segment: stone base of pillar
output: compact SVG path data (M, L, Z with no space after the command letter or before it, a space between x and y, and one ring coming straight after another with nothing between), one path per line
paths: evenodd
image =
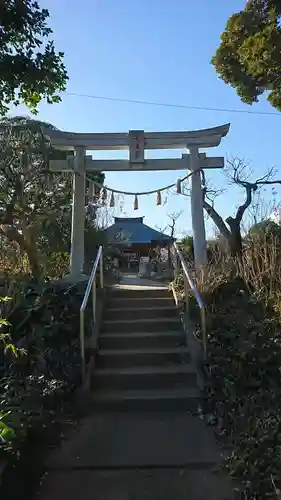
M65 283L73 284L74 285L80 283L86 282L89 280L89 276L84 274L67 274L69 275L65 275L62 279Z

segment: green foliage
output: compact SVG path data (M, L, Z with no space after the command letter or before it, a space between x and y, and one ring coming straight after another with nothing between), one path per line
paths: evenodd
M1 280L13 276L13 279L21 275L27 275L30 271L28 260L26 255L21 253L19 246L16 242L11 242L4 236L0 234L0 274Z
M269 220L265 220L261 222L254 225L249 229L248 236L251 237L261 237L276 238L280 240L281 243L281 227L273 221Z
M276 108L281 111L281 93L280 89L281 69L281 33L280 20L281 12L280 3L276 0L252 0L247 2L244 10L231 16L228 21L225 30L221 36L221 42L215 55L212 59L212 63L220 77L227 83L234 87L241 100L249 105L258 101L259 96L268 91L267 100Z
M41 9L37 1L33 0L23 0L19 1L9 0L2 0L1 5L0 30L0 66L1 70L0 93L0 115L4 115L8 110L11 103L15 105L23 103L36 115L38 105L42 99L47 99L47 103L56 103L60 101L59 93L65 90L68 78L63 61L64 54L55 50L54 42L48 38L52 33L52 29L47 24L49 13L47 9Z
M32 437L40 440L44 434L65 411L65 405L80 381L79 311L81 303L81 297L76 287L62 288L58 285L48 287L40 292L27 286L21 300L9 315L9 321L13 326L9 336L14 347L15 353L3 348L4 358L0 356L1 361L0 396L0 458L7 458L20 455L22 444L28 441ZM91 334L91 314L86 308L86 336ZM24 351L26 355L22 356L16 355ZM7 345L8 337L3 339Z
M174 279L173 282L173 286L176 293L180 301L184 299L184 276L183 271L180 271Z
M187 262L193 262L194 260L194 254L193 237L191 236L185 236L180 242L180 248Z
M197 284L204 302L207 306L207 351L208 357L206 365L210 375L205 391L207 396L203 408L207 422L212 426L225 451L226 463L229 473L241 483L243 491L240 497L252 500L268 498L275 499L278 489L281 485L280 465L281 427L280 406L281 402L281 381L280 377L281 357L281 273L280 228L269 220L252 228L245 244L241 260L236 260L223 253L219 254L197 278ZM183 276L179 275L174 285L180 299L184 287ZM193 298L190 302L189 313L194 321L200 325Z
M18 349L14 344L11 339L11 334L9 330L10 326L9 321L5 318L1 316L3 313L0 307L0 360L8 354L12 354L12 358L10 356L10 360L17 356L25 354L25 351L22 349ZM7 297L0 297L0 304L6 303L12 299L6 296ZM0 365L0 374L2 367Z
M15 430L5 423L5 419L9 416L11 412L3 413L0 412L0 445L5 443L6 444L14 440L15 438Z
M14 358L20 354L25 354L23 350L17 349L11 340L11 336L8 330L10 323L4 318L0 316L0 361L10 353ZM5 422L10 417L11 411L4 412L0 410L0 451L2 446L8 446L10 442L14 440L16 436L14 429L9 425ZM5 303L12 299L9 297L0 297L0 303ZM0 314L2 312L0 308ZM0 374L2 370L1 368Z
M71 220L72 183L71 174L52 174L49 170L49 160L54 153L48 141L42 133L41 123L24 118L18 117L4 120L1 138L0 169L0 182L1 186L0 203L0 232L12 242L18 242L22 252L27 252L32 272L36 278L41 272L39 266L39 254L49 256L55 252L69 252L70 246Z
M45 264L45 276L49 279L56 279L61 278L67 274L69 269L69 265L70 255L68 252L52 252L47 258Z
M272 477L278 487L281 483L280 468L281 421L280 416L281 386L280 377L281 355L281 310L280 306L281 268L280 245L277 239L268 236L265 228L276 229L275 225L269 222L255 228L244 248L241 261L234 260L223 254L201 275L198 284L207 307L208 358L207 367L211 376L209 385L206 391L208 404L205 408L208 420L227 451L227 464L230 474L241 481L245 498L253 500L259 498L277 498L272 483Z
M56 157L65 157L65 153L54 150L43 132L42 126L46 131L51 125L23 117L14 117L2 121L0 139L0 238L10 242L10 248L15 243L19 245L20 254L16 260L24 265L23 259L24 253L28 256L30 268L34 278L38 279L44 272L40 264L45 264L50 270L49 257L53 254L70 252L72 205L72 174L55 174L49 171L49 159ZM95 211L86 213L86 240L93 239L96 232L94 225ZM104 181L104 174L99 172L92 175L93 180L102 185ZM95 247L92 240L92 252Z
M49 160L53 152L50 144L43 133L42 126L46 124L23 117L16 117L3 120L1 125L0 144L0 233L9 240L18 243L22 252L27 254L34 278L38 278L41 273L39 262L38 253L42 247L46 248L48 239L43 229L51 225L60 225L58 221L64 220L64 215L70 213L71 199L71 175L53 174L49 171ZM61 235L63 237L63 230L61 226Z
M108 245L106 237L105 232L96 228L92 221L87 218L85 226L85 258L86 262L92 262L95 260L99 246L102 245L105 255L108 250Z
M211 384L207 392L209 399L208 413L217 435L229 450L228 468L230 473L241 481L246 497L250 499L263 498L275 498L271 480L271 474L279 485L280 479L280 453L281 431L280 406L281 396L280 370L281 362L281 324L279 318L270 318L262 300L257 299L240 280L235 280L219 287L213 295L209 305L208 367L211 375Z

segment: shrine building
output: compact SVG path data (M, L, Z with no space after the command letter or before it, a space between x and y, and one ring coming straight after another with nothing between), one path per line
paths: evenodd
M173 238L144 224L143 221L144 217L128 218L114 217L114 224L108 227L105 231L109 244L115 247L120 254L119 263L120 267L131 269L137 269L141 261L150 259L153 253L153 250L167 248L175 241Z

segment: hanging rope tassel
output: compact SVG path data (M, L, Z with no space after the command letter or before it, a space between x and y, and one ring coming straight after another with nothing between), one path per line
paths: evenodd
M110 201L109 205L112 209L115 205L114 192L111 192Z
M159 205L157 206L161 205L162 202L161 197L161 192L159 189L157 192L156 203L156 205Z
M97 203L99 200L102 187L101 189L97 184L93 182L92 184L93 186L93 197L92 199L93 203Z
M134 210L138 210L138 199L137 195L135 195L134 202Z
M52 176L50 173L47 177L46 186L48 191L51 191L52 187Z
M181 185L181 181L182 180L178 179L176 185L176 193L178 194L182 194Z
M86 192L85 196L88 198L88 202L92 201L93 196L92 195L92 183L86 179Z
M106 202L107 196L107 192L106 188L103 187L100 192L100 200L101 204L104 204Z
M95 187L94 183L90 182L89 181L89 185L88 192L89 200L92 202L94 202L95 198Z

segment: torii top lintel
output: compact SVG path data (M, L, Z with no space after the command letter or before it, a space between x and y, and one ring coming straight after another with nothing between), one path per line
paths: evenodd
M144 149L173 149L188 148L194 146L202 148L214 147L220 144L222 137L226 136L229 130L230 124L225 124L220 126L207 129L192 131L160 132L154 132L132 131L128 133L79 133L67 132L48 128L44 130L44 134L46 135L55 149L68 150L72 150L79 146L83 146L87 150L125 150L130 148L131 135L138 134L142 135L144 143Z

